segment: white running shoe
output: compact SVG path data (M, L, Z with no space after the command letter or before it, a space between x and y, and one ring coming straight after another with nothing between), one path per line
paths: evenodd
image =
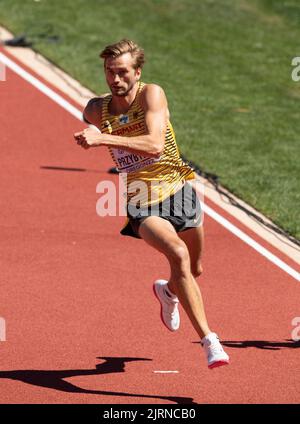
M205 351L207 358L208 364L208 368L212 369L220 366L229 364L229 357L223 349L223 348L216 333L210 333L202 339L201 343Z
M179 300L175 295L171 293L167 286L168 281L164 280L156 280L153 286L154 293L161 305L161 319L164 324L170 331L174 331L178 330L180 323L180 319L178 307Z

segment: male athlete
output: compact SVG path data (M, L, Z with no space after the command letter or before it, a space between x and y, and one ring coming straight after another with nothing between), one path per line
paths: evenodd
M74 135L76 142L84 148L107 146L119 172L127 176L127 222L120 234L141 238L168 258L170 266L170 280L159 280L154 283L154 292L160 303L162 321L169 330L174 331L179 328L180 322L178 303L180 302L199 336L207 358L209 368L214 368L229 363L229 357L224 351L217 335L210 330L206 318L201 293L195 278L201 275L201 251L203 243L203 232L200 205L196 192L190 183L195 177L193 169L183 162L179 154L169 117L169 113L166 96L162 88L155 84L145 84L140 81L144 58L144 51L132 41L124 39L117 43L106 47L99 56L104 59L104 73L111 93L90 100L83 111L84 121L95 126L102 132L89 127Z

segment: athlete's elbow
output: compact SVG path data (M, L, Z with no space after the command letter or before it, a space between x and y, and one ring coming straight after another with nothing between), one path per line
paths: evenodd
M162 152L161 150L157 150L157 151L151 153L151 156L154 158L159 158L161 156Z
M164 148L164 145L160 143L158 145L158 143L151 146L153 147L152 150L151 155L156 158L159 158L163 152Z

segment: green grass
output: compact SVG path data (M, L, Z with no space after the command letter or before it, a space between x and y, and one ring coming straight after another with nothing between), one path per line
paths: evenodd
M298 0L226 0L222 2L214 0L114 0L110 2L102 0L42 0L38 2L26 0L0 0L0 23L16 34L26 33L35 43L34 48L97 93L107 92L98 53L105 45L124 37L133 38L145 48L147 57L143 81L160 83L167 93L172 120L182 153L202 168L219 176L221 184L265 214L281 227L300 239L300 221L298 217L300 209L300 125L299 120L300 84L291 80L291 59L300 55L300 5ZM60 37L60 43L51 43L38 35L46 32Z

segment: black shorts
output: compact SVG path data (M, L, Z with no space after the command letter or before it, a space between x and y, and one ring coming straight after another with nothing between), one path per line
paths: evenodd
M174 194L163 201L151 207L141 208L137 208L127 205L127 222L120 232L120 234L137 238L141 238L138 231L141 223L149 216L158 216L169 221L177 232L185 231L191 228L197 227L201 224L202 218L202 214L201 205L195 190L187 181L182 188Z

